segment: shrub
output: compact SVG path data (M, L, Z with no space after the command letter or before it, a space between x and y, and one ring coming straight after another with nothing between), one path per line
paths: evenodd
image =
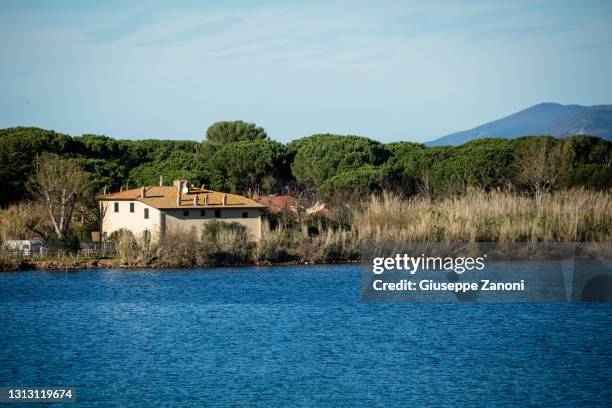
M163 238L156 242L152 254L152 258L158 266L169 267L183 267L204 266L209 263L208 253L204 251L195 231L185 232L182 230L172 230L168 229Z
M583 186L588 189L599 190L607 190L612 188L612 167L602 164L588 164L576 167L570 170L567 175L564 184L569 187L576 187Z
M47 216L45 218L46 210L37 204L29 202L22 202L13 204L4 209L0 209L0 239L4 240L15 239L26 239L44 236L52 232L52 228Z
M45 240L49 254L56 254L77 253L80 248L80 244L79 240L77 236L73 234L67 234L60 237L54 234L48 234Z
M0 271L17 271L22 269L22 261L19 257L12 256L0 250Z
M300 238L297 242L297 254L301 262L318 263L339 262L358 259L359 255L356 238L350 231L342 229L320 228L319 234L311 236L306 225L303 224Z
M201 241L204 245L205 251L213 262L217 264L236 264L247 263L250 258L252 246L250 243L252 239L249 235L245 226L236 222L227 223L222 221L215 220L205 224L202 234L202 239Z
M297 260L297 256L291 252L295 246L294 229L280 228L271 230L265 222L262 229L262 238L255 246L252 253L253 262L257 264L269 264L291 262Z

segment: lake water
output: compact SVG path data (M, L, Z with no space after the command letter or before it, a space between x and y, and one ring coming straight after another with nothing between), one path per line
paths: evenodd
M365 303L360 300L360 265L343 265L193 270L93 270L64 273L28 272L0 275L0 386L69 386L77 388L77 403L68 405L94 407L199 406L389 406L393 407L604 406L612 402L612 303Z

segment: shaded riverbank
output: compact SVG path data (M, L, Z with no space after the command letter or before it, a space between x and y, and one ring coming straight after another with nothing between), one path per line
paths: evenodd
M52 270L50 271L73 270L100 269L141 269L145 268L160 269L165 269L176 268L176 266L159 263L137 263L139 262L126 263L118 258L81 259L73 258L59 258L57 259L15 259L7 263L0 264L0 272L41 271ZM313 262L304 261L300 262L296 261L286 262L250 264L212 264L200 267L210 268L221 267L283 266L298 265L313 265ZM319 264L342 264L357 263L360 261L350 260L322 263ZM184 266L183 269L194 269L198 267L194 266Z
M382 245L378 244L365 245L358 251L351 252L351 256L347 257L341 252L332 252L324 256L302 257L285 253L284 256L261 259L254 256L238 257L234 253L218 252L196 255L197 246L184 251L173 251L171 256L155 256L143 257L140 252L114 257L78 257L32 258L7 257L0 254L0 271L58 270L101 269L166 269L173 268L188 269L226 267L253 267L272 266L370 263L376 257L394 257L398 254L405 254L409 256L441 258L483 257L488 261L529 261L595 259L612 259L612 245L608 242L596 243L453 243L412 242Z
M4 269L0 269L5 272L16 271L39 270L75 270L84 269L107 268L120 268L124 267L118 258L83 259L73 258L58 258L56 259L15 259L4 264L0 264Z

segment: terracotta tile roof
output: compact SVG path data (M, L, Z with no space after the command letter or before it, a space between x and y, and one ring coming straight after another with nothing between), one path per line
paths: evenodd
M171 186L147 186L145 189L145 194L142 198L142 188L133 189L120 192L97 196L98 200L110 200L114 201L127 200L137 200L158 209L169 209L208 208L205 204L205 197L208 197L208 207L219 208L263 208L265 206L243 196L219 192L206 189L196 188L190 188L188 193L181 194L180 205L177 205L177 196L178 192L177 187ZM226 205L223 204L223 196L226 195ZM197 201L194 205L194 197Z
M294 197L288 196L261 196L257 201L261 204L269 208L270 213L281 213L287 211L293 212L297 212L297 201Z

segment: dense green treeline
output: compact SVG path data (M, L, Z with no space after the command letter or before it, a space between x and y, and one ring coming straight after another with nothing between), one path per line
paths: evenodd
M437 196L464 191L468 187L476 187L486 190L502 187L535 192L575 187L602 190L612 187L612 169L610 165L612 143L596 137L578 136L562 139L542 136L513 139L485 139L473 141L460 146L427 147L420 144L405 142L383 144L364 137L321 134L298 139L286 145L270 140L263 129L253 124L238 121L217 123L210 127L204 141L137 140L116 140L106 136L88 135L74 137L43 129L20 127L0 130L0 206L27 198L28 186L36 157L44 153L53 153L75 162L88 173L93 193L101 193L105 187L110 191L158 183L161 174L168 183L177 178L186 179L197 185L204 184L214 189L243 193L259 188L262 193L297 192L310 189L325 198L350 199L362 197L374 191L391 190L403 195L419 194Z

